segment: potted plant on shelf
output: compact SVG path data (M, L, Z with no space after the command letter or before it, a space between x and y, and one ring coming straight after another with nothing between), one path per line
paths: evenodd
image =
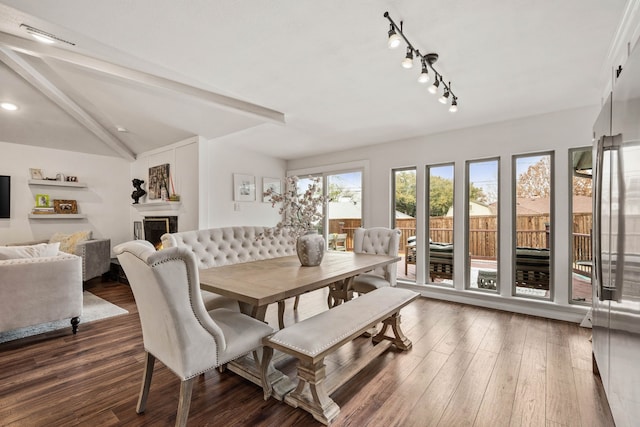
M278 212L284 217L275 227L266 230L260 237L272 237L279 234L284 230L295 240L297 253L302 266L316 266L320 264L324 255L325 243L323 236L318 233L323 217L323 206L325 200L320 187L321 177L310 177L308 187L303 193L298 192L299 177L295 176L290 176L285 179L285 190L280 194L273 189L269 189L263 193L274 208L278 203L282 204Z

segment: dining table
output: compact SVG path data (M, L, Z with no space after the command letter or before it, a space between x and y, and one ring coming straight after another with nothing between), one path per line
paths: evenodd
M348 252L326 251L319 266L302 266L296 255L219 266L200 270L199 275L201 289L238 300L243 312L259 320L265 320L267 307L274 303L279 303L279 327L283 329L284 300L326 287L329 287L328 309L352 298L351 283L356 275L400 261L400 257L394 256ZM262 383L253 355L249 355L228 364L228 369L259 385ZM271 365L268 372L268 379L274 388L274 396L280 400L295 387L295 382Z

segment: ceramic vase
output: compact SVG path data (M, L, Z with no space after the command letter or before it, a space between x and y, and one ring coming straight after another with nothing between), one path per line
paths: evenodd
M302 266L316 266L320 264L324 255L325 247L325 241L323 236L317 233L317 231L309 231L297 238L296 245L297 254Z

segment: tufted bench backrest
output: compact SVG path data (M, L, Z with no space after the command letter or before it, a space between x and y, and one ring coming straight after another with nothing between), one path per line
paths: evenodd
M202 269L259 260L287 256L296 254L294 239L284 232L280 235L261 239L255 239L258 235L267 229L267 227L249 226L230 227L216 228L164 234L161 239L164 248L173 247L187 247L195 254L199 269Z

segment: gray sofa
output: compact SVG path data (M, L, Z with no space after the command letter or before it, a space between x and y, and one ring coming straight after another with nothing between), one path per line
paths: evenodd
M96 277L100 277L110 271L111 249L111 243L110 239L92 239L77 243L74 254L81 258L82 281L85 282ZM16 246L31 245L41 243L47 243L49 240L42 240L30 242L10 244L10 246Z

